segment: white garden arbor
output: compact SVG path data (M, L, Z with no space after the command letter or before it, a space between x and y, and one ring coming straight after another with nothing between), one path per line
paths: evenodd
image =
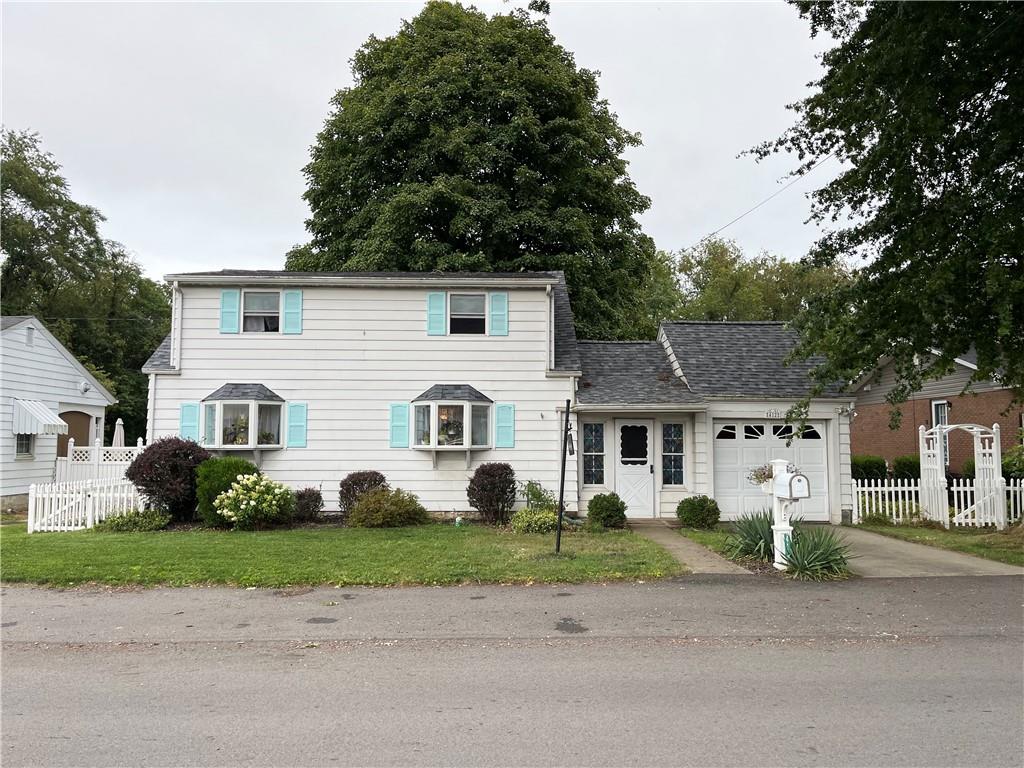
M950 524L945 455L948 449L948 436L950 432L961 430L973 436L975 471L973 504L958 512L951 523L979 526L992 525L1001 530L1007 526L1006 488L1002 474L1000 434L999 424L994 424L991 428L975 424L938 424L929 429L919 427L919 446L921 475L920 500L926 516L948 528Z

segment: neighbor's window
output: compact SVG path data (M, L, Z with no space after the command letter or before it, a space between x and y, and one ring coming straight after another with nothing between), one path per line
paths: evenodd
M34 439L35 435L31 434L16 434L16 456L32 456L34 452Z
M602 485L604 481L604 423L584 423L583 428L583 472L585 485Z
M221 412L222 432L221 444L226 446L237 445L249 445L249 423L250 409L248 404L230 403L223 403Z
M486 330L486 294L451 294L449 301L449 334L484 334Z
M431 406L428 404L414 406L414 445L419 446L429 446L431 442L430 417Z
M490 406L486 405L471 405L471 446L485 446L489 444L489 420Z
M280 292L245 291L243 295L243 332L279 332Z
M437 442L438 446L460 446L464 444L464 405L438 405L437 410Z
M281 416L282 408L280 404L262 403L257 405L258 411L258 420L257 443L261 445L278 445L281 441Z
M663 433L662 459L663 467L663 485L684 485L684 429L682 424L663 424Z

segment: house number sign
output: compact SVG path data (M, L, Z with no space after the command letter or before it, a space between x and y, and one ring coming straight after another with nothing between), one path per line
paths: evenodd
M781 409L773 408L768 408L765 413L765 417L771 419L775 419L784 418L786 411Z

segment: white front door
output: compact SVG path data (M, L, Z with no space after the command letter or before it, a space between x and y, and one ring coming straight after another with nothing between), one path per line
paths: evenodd
M627 517L654 517L654 482L652 449L653 445L653 420L616 420L615 454L617 463L615 476L616 492L627 505Z

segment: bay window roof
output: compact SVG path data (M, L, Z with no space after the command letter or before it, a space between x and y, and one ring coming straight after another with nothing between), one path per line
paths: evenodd
M468 384L435 384L416 398L414 401L460 401L471 402L492 403L492 400Z
M203 399L203 402L223 400L229 401L244 400L250 400L284 402L284 399L262 384L254 383L227 383Z

